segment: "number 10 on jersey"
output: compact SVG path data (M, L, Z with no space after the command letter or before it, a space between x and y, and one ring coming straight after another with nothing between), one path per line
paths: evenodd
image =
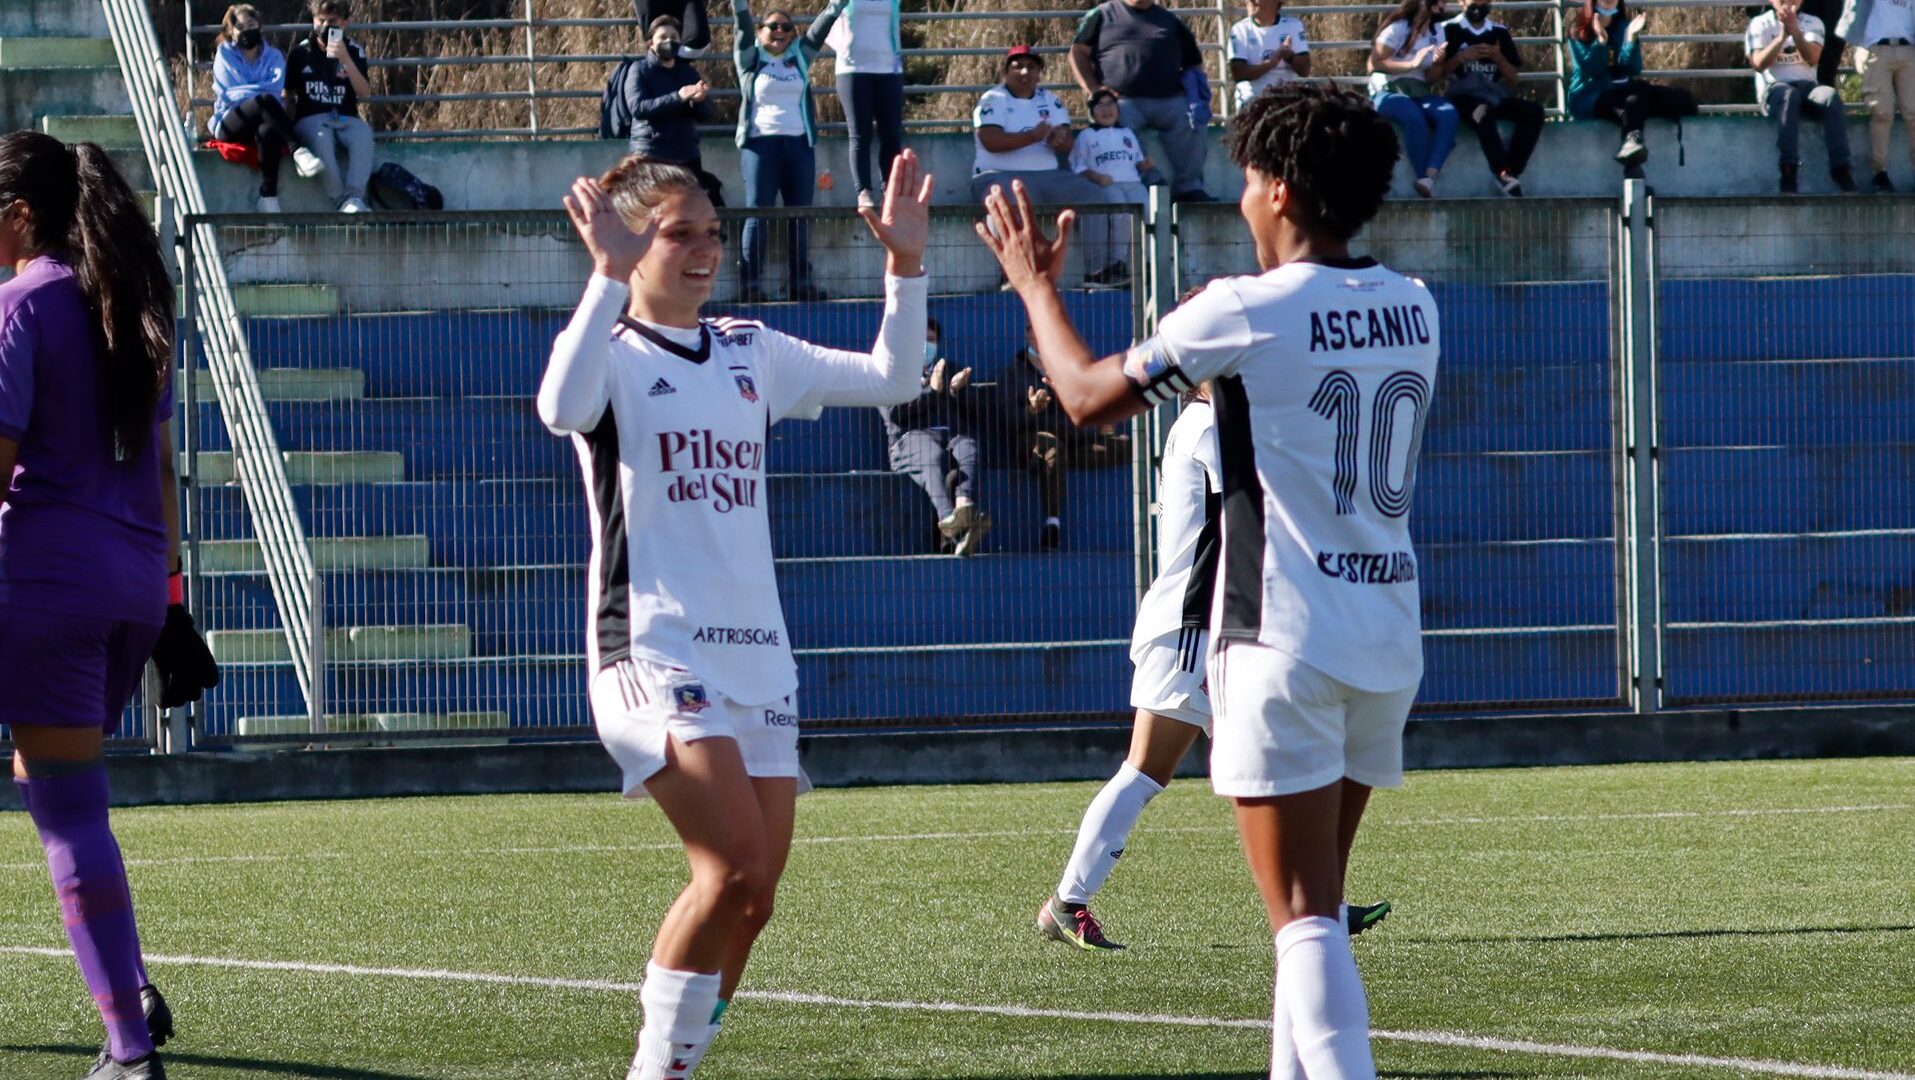
M1377 510L1388 517L1403 517L1410 508L1415 472L1430 396L1428 382L1413 371L1397 371L1383 380L1373 400L1369 447L1369 495ZM1335 471L1332 485L1337 515L1356 513L1355 501L1359 479L1359 432L1362 409L1362 391L1355 377L1340 368L1327 373L1308 403L1312 411L1335 424ZM1392 478L1390 469L1401 406L1413 405L1409 443L1398 475Z

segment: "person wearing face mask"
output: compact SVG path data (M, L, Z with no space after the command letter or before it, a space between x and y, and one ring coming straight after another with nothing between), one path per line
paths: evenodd
M682 47L681 28L676 17L660 16L650 25L647 54L622 66L613 78L622 80L618 89L626 115L630 118L628 137L630 153L638 157L684 165L698 177L713 205L723 207L722 184L703 168L697 125L715 117L715 107L709 99L710 87L690 63L680 58Z
M1407 0L1383 22L1374 40L1368 61L1372 102L1377 111L1396 123L1403 135L1403 146L1412 169L1416 194L1427 199L1435 196L1435 179L1453 148L1460 119L1456 107L1438 93L1431 81L1436 67L1448 56L1442 25L1445 14L1444 0Z
M258 208L261 213L279 213L278 185L281 166L289 146L300 177L313 177L324 171L324 163L298 139L294 120L287 112L282 101L286 79L286 59L280 51L264 41L261 15L252 4L236 4L228 9L222 21L222 35L213 67L214 107L207 129L214 138L225 142L256 145L261 169Z
M977 507L974 496L978 467L978 444L975 436L976 406L970 387L973 371L945 358L941 350L941 326L935 318L928 318L921 389L916 399L879 410L886 431L890 466L894 472L906 475L926 493L936 514L941 550L962 557L975 554L992 524L991 517Z
M1282 14L1283 0L1247 0L1247 16L1231 26L1229 40L1229 73L1234 82L1239 107L1271 85L1310 76L1312 63L1307 35L1300 19Z
M369 211L365 198L374 163L374 142L371 128L358 114L359 100L372 94L366 73L370 65L363 47L345 37L351 16L347 0L313 0L309 10L315 27L311 36L294 47L287 59L286 84L298 141L310 148L324 166L319 175L327 195L345 214ZM342 149L347 155L346 169L342 174L338 156Z
M1643 128L1653 117L1679 121L1698 112L1695 100L1686 90L1642 80L1643 62L1639 37L1647 23L1647 14L1632 16L1623 0L1613 0L1613 6L1600 5L1598 0L1585 0L1568 33L1572 63L1569 88L1569 112L1577 119L1602 118L1620 126L1623 138L1615 159L1625 166L1625 176L1639 176L1648 154Z
M811 206L816 186L816 119L808 72L847 0L832 0L801 36L789 11L773 8L755 31L748 0L734 0L735 36L734 56L741 96L736 135L747 207L774 206L782 195L785 206ZM789 300L820 301L828 298L810 279L805 221L796 218L789 223L787 252ZM740 301L755 302L765 299L761 284L766 244L764 221L749 217L743 226Z
M1490 0L1470 0L1462 15L1443 24L1447 56L1437 67L1438 74L1448 80L1448 97L1457 109L1462 123L1475 131L1488 166L1504 193L1513 197L1523 195L1520 178L1540 138L1545 116L1542 106L1517 96L1521 59L1514 39L1506 27L1490 19ZM1513 138L1506 146L1497 125L1506 119L1514 124Z
M1776 123L1779 160L1779 190L1786 195L1798 192L1800 122L1804 113L1822 121L1832 180L1840 190L1852 192L1857 189L1851 171L1850 152L1842 100L1838 92L1817 82L1816 66L1826 39L1821 19L1802 11L1800 0L1771 0L1771 10L1752 19L1745 34L1745 52L1754 71L1758 103Z

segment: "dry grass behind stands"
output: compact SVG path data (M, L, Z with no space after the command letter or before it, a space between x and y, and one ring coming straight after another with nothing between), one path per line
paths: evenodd
M902 35L905 48L1000 50L1018 42L1047 47L1067 47L1077 24L1066 18L1011 18L1000 20L941 20L904 23ZM369 119L378 129L402 131L527 129L532 123L532 107L524 100L466 100L425 102L393 101L368 108ZM524 63L478 65L426 65L374 68L374 92L385 95L464 95L524 92L529 82ZM430 56L448 58L524 55L527 33L523 28L416 32L362 31L354 35L375 59ZM612 65L600 62L550 62L537 65L536 80L540 92L571 91L578 97L539 101L536 118L541 131L595 127L598 96ZM522 18L524 0L355 0L355 22ZM640 50L637 32L625 27L557 27L535 31L536 54L548 56L629 55ZM907 85L985 85L998 81L999 55L909 57L906 66ZM1744 64L1738 43L1655 43L1648 46L1646 62L1651 69L1736 68ZM156 20L173 60L177 84L199 99L211 97L210 75L201 71L186 79L184 0L152 0ZM1747 17L1741 8L1657 9L1651 21L1655 33L1740 33ZM1055 11L1089 5L1065 0L903 0L906 12ZM1367 14L1305 14L1312 41L1323 44L1366 42L1377 30L1380 16ZM906 118L967 124L975 94L907 95ZM628 0L534 0L538 18L630 18ZM730 27L716 27L712 56L698 64L713 87L734 88ZM1316 53L1315 70L1319 75L1362 75L1365 61L1362 49L1327 47ZM1747 102L1753 95L1748 79L1692 81L1690 85L1704 103ZM1500 16L1519 37L1552 37L1556 23L1549 11L1507 11ZM1234 1L1227 17L1195 16L1188 19L1200 43L1220 43L1223 28L1240 16ZM255 0L269 23L303 23L305 8L298 0ZM1065 54L1047 53L1046 82L1071 82ZM1529 70L1550 71L1555 65L1547 47L1525 46ZM833 93L818 97L821 123L841 123L843 114ZM224 8L199 0L191 13L196 24L216 23ZM1525 83L1525 95L1551 105L1556 97L1552 83ZM827 56L812 69L815 85L830 88L835 67ZM214 42L206 35L195 39L200 61L211 58ZM736 117L733 100L717 102L722 123ZM711 0L713 17L729 17L728 0ZM1082 110L1081 96L1073 89L1062 93L1071 107ZM802 16L822 5L801 0L791 5ZM1219 58L1207 52L1207 69L1217 82ZM289 49L288 34L274 41Z

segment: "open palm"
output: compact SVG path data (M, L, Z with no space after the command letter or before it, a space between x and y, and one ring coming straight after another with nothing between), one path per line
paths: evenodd
M881 212L873 208L861 208L859 212L873 235L890 256L890 271L899 276L914 276L921 271L923 256L928 243L929 214L935 179L928 173L921 174L917 155L909 148L898 155L892 167Z

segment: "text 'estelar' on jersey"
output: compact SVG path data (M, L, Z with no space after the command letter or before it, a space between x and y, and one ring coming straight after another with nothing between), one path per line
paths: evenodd
M1147 400L1154 402L1211 379L1224 496L1221 565L1212 616L1213 636L1221 647L1231 639L1254 640L1286 652L1359 690L1386 692L1412 684L1423 672L1417 573L1408 522L1419 450L1435 384L1440 339L1436 305L1425 284L1366 259L1293 261L1259 276L1221 278L1163 320L1157 335L1128 354L1125 372Z

